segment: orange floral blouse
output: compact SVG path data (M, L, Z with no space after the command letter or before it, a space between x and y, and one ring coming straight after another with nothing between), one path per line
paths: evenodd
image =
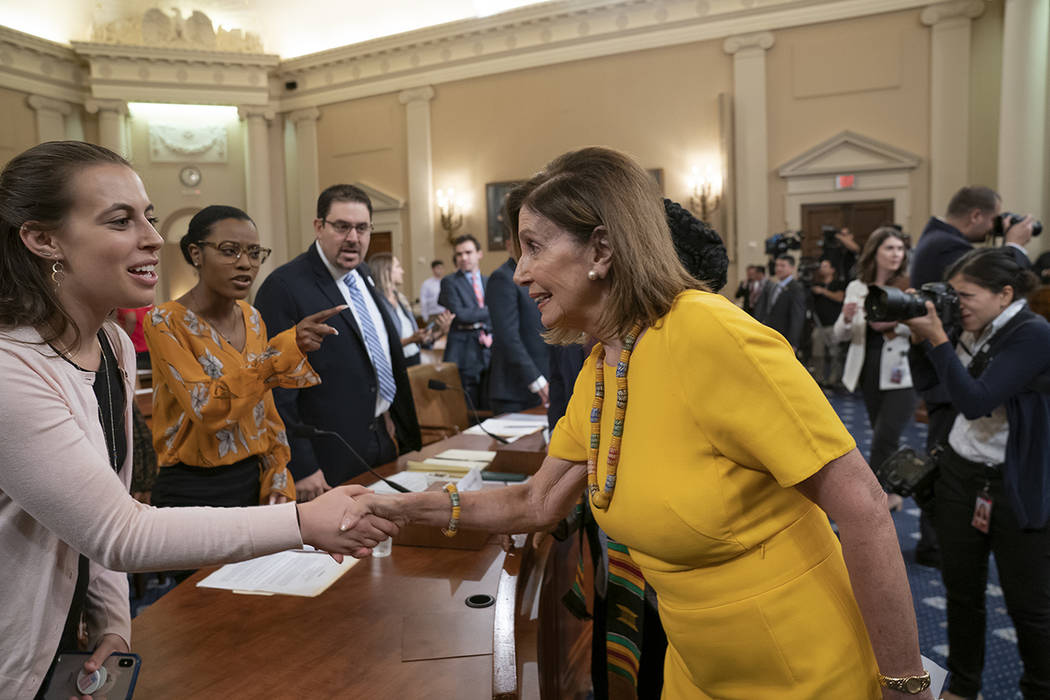
M260 499L265 504L274 492L295 500L294 482L287 468L290 452L284 425L276 409L271 391L272 387L302 388L320 384L320 379L296 345L294 326L267 341L266 328L257 309L242 300L237 302L244 316L246 340L243 352L237 350L205 320L178 302L172 301L153 308L143 323L151 357L154 385L152 427L154 445L161 468L180 462L194 466L213 467L231 464L257 454L262 460Z

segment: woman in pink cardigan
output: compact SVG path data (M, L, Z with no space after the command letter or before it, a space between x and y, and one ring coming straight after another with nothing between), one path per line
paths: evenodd
M338 488L309 503L227 509L195 508L158 510L134 501L127 492L132 472L128 452L135 355L128 336L104 318L116 307L139 307L152 303L161 238L154 227L153 208L138 176L123 158L103 148L82 142L50 142L34 147L11 160L0 174L0 374L4 388L0 417L6 436L0 443L0 555L6 573L0 578L0 598L6 610L0 620L0 683L4 697L33 697L42 687L56 652L75 648L80 617L86 620L93 654L83 667L93 673L112 652L130 650L130 617L126 575L117 572L188 568L241 560L310 543L333 553L366 556L377 542L396 532L394 525L369 514L351 498L361 487ZM315 344L333 330L319 324L304 330Z

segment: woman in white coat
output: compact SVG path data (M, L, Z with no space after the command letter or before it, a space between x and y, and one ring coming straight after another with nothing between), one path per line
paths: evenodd
M904 289L908 282L908 241L900 231L892 227L880 227L871 234L865 244L858 262L858 277L847 286L842 311L834 326L834 335L837 341L849 341L842 382L852 392L860 385L873 433L868 462L875 469L897 449L904 428L912 417L916 402L908 360L910 330L906 325L893 322L867 322L864 307L869 285L888 285Z

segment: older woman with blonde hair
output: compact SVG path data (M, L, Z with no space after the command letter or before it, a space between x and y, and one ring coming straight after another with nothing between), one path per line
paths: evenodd
M538 305L551 342L572 343L585 334L600 339L579 375L567 413L554 430L545 464L528 483L495 491L432 493L363 497L376 512L396 520L441 526L451 535L460 527L507 532L543 529L559 521L585 493L601 528L627 547L632 562L656 591L668 641L663 698L676 699L734 699L931 697L918 652L916 624L902 558L883 494L851 438L784 339L690 277L675 256L659 195L643 169L625 155L603 148L587 148L558 157L522 187L516 233L522 251L515 276ZM838 523L841 545L830 528L828 515Z

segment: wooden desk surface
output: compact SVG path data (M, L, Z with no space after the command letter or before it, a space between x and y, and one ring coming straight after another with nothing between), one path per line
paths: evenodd
M197 588L196 583L215 568L203 569L142 612L132 623L132 648L143 660L136 691L143 698L341 697L404 700L427 698L466 700L492 698L497 687L510 685L512 691L502 697L518 697L523 662L544 665L536 649L543 634L527 609L533 606L518 581L522 562L539 562L537 589L552 577L552 570L568 568L546 565L550 544L540 553L506 555L492 542L479 551L394 546L391 557L361 560L317 598L241 595L226 591ZM401 661L403 634L418 634L442 613L459 622L443 632L448 635L477 634L478 627L493 631L496 610L503 611L494 632L495 657L490 653L455 658ZM529 463L539 466L544 448L541 435L527 436L506 447L486 437L457 435L380 469L384 474L399 470L405 462L449 448L494 449L508 453L498 471L526 470ZM558 623L557 637L567 637L579 657L581 637L589 637L589 625ZM481 592L503 601L483 610L466 607L465 598ZM586 683L586 670L576 658L567 683ZM528 647L516 658L509 644L519 645L523 636ZM559 559L574 565L574 554L567 549ZM561 588L546 597L554 601L566 588ZM365 484L375 479L368 473L358 479ZM558 577L556 586L564 586L565 575ZM568 656L555 653L563 664ZM557 646L551 637L550 652Z

